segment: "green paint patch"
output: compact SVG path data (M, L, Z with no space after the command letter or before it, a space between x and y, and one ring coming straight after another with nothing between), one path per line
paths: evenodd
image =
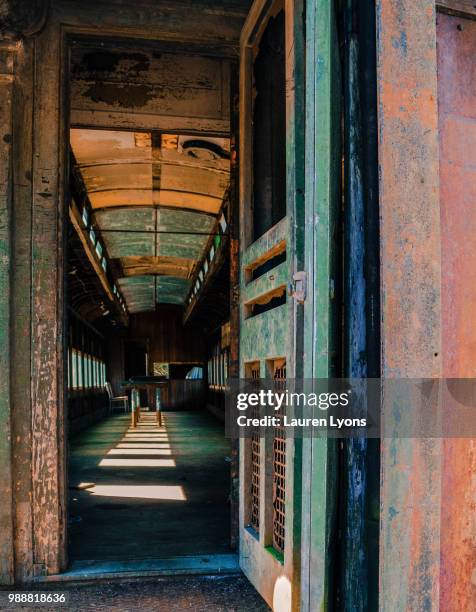
M271 554L282 566L284 563L284 555L280 552L275 549L271 546L265 547L265 549L269 554Z

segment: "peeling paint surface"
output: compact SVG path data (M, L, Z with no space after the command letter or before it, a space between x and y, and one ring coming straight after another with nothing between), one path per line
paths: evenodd
M438 85L440 152L440 182L442 245L442 285L443 357L444 376L476 378L476 329L474 323L476 308L476 254L474 238L476 234L476 67L476 22L439 13L437 30L438 44ZM474 609L476 598L476 488L476 439L445 439L443 445L441 544L440 609L446 612L458 612ZM451 412L453 398L448 395L444 410Z
M435 6L433 0L384 0L377 3L377 25L378 41L377 60L378 96L381 287L382 376L386 378L439 377L441 373L440 281L441 277L440 222L438 179L438 135ZM416 437L407 439L384 439L381 446L380 570L379 603L381 611L410 610L438 610L440 554L439 533L440 518L441 440L423 440ZM396 420L401 406L386 405L384 395L383 410L388 421Z

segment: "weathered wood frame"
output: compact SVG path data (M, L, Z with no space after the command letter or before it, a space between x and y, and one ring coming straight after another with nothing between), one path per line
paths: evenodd
M12 446L11 431L13 418L10 382L11 370L11 360L14 353L11 343L10 330L14 320L11 314L11 263L14 253L12 243L12 159L13 149L12 145L14 90L14 59L17 49L16 43L5 43L0 46L0 218L0 340L2 348L0 356L0 433L0 496L2 500L0 507L0 581L7 584L12 582L14 545L13 522L14 509L12 503Z
M473 0L436 0L436 5L437 9L443 12L453 15L461 16L469 18L476 19L476 6Z
M306 4L306 109L305 262L307 275L308 293L304 308L304 379L336 377L332 358L339 343L336 325L339 310L337 296L339 251L335 242L340 204L340 172L341 156L340 133L340 70L337 52L336 23L333 0L312 0ZM337 441L323 438L305 438L303 442L303 465L309 466L302 474L302 504L301 611L328 609L331 599L333 555L332 540L335 522L337 479Z
M0 324L5 344L0 385L2 392L0 446L3 458L0 485L2 496L0 543L1 556L0 581L5 584L30 581L35 575L54 574L63 571L67 564L66 476L64 342L64 221L66 217L68 98L68 50L71 37L81 35L156 40L189 45L226 58L237 58L239 32L246 13L238 5L230 12L212 7L176 5L177 11L172 25L169 9L151 4L147 11L138 11L132 3L109 4L100 2L88 7L69 0L56 0L51 7L50 15L35 38L25 38L16 43L1 43L0 93L5 120L2 124L5 135L0 150L2 178L0 200L3 259L0 274L3 301L0 310ZM203 26L197 31L196 25L198 17Z

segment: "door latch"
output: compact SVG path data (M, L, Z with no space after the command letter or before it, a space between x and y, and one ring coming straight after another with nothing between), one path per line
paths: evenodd
M302 303L305 301L306 297L307 284L306 281L306 272L302 271L294 273L292 281L289 285L289 295L294 298L297 302Z

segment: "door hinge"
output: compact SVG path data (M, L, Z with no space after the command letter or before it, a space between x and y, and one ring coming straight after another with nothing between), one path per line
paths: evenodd
M289 295L295 299L298 303L304 303L307 293L307 279L305 271L299 271L294 273L292 281L289 285Z

